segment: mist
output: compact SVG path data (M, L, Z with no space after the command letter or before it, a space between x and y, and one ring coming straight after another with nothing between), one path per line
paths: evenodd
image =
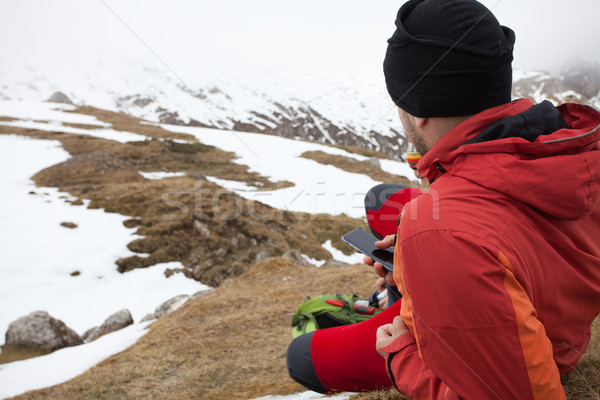
M339 71L360 75L379 76L387 40L394 30L394 22L397 11L402 2L386 0L371 2L344 0L286 2L271 0L244 1L240 0L211 1L111 0L86 1L74 0L23 0L0 3L0 49L0 66L5 70L34 67L45 62L61 63L74 58L97 58L99 62L110 63L113 58L125 56L157 68L170 68L183 74L210 69L227 68L241 72L254 68L268 68L274 71L301 71L313 73L334 74ZM511 27L517 34L514 67L518 69L536 69L556 72L567 63L600 62L600 47L597 40L600 35L600 25L596 22L600 11L600 2L593 0L530 0L517 2L513 0L482 0L502 24Z

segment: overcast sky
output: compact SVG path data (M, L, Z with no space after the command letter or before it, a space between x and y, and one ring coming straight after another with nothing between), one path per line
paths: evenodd
M298 0L213 0L0 0L0 61L17 67L21 61L41 59L69 52L84 57L92 57L96 54L126 54L152 58L151 52L134 36L133 32L168 65L175 68L226 63L242 70L249 65L292 66L309 71L344 69L369 73L380 73L387 40L394 30L395 15L403 1L375 0ZM568 61L575 59L600 62L600 0L483 0L501 22L515 30L517 37L514 67L521 69L542 69L555 71Z

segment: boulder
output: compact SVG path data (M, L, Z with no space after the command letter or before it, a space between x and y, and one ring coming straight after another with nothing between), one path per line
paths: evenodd
M329 259L322 265L325 266L329 266L342 267L349 266L350 264L337 260L333 259Z
M207 225L197 220L194 220L193 224L194 228L200 235L200 237L204 239L209 237L210 235L210 231Z
M217 257L222 258L226 256L227 252L224 248L219 248L216 252Z
M72 101L63 93L59 91L56 91L50 98L45 101L48 102L52 102L57 103L68 104L73 105Z
M77 333L71 329L63 322L50 316L46 311L35 311L28 315L20 318L10 324L5 336L6 345L26 347L44 350L51 351L66 347L75 346L83 343L83 341Z
M81 337L84 342L87 343L92 341L96 339L100 336L100 328L101 327L97 326L87 330Z
M258 253L256 257L256 263L259 263L265 260L270 257L270 254L266 251L262 251Z
M285 252L282 257L289 259L293 261L301 266L306 267L309 265L306 261L297 250L290 250L286 252Z
M186 302L191 296L185 295L178 295L166 301L156 308L154 313L146 315L140 322L143 322L159 318L174 311Z
M86 343L95 340L101 336L115 331L123 328L129 325L133 324L133 319L129 310L123 309L113 314L106 319L101 326L93 328L85 332L83 336Z
M369 158L369 163L374 167L381 169L381 164L379 158L374 156L374 157Z

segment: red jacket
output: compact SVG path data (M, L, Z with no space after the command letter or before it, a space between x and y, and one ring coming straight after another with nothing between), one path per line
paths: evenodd
M430 190L405 206L396 243L394 277L404 295L401 315L410 331L385 348L389 375L403 394L419 399L561 399L565 397L559 377L573 368L589 342L591 323L600 312L600 145L600 114L589 107L569 103L556 108L547 102L534 106L529 100L519 100L483 112L465 121L446 135L423 157L418 166L419 172L431 182Z

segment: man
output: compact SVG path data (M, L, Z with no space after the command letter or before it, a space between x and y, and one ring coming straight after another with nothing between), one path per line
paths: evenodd
M587 106L568 104L556 108L548 102L534 105L528 100L511 101L513 31L501 25L483 5L471 0L410 0L400 8L384 62L386 83L408 137L422 156L417 171L431 183L429 191L405 205L396 238L393 278L403 296L400 315L377 331L377 348L385 357L388 374L399 391L414 399L564 399L560 376L572 370L589 343L591 323L600 311L600 128L600 114ZM382 248L392 244L391 235L381 243Z

